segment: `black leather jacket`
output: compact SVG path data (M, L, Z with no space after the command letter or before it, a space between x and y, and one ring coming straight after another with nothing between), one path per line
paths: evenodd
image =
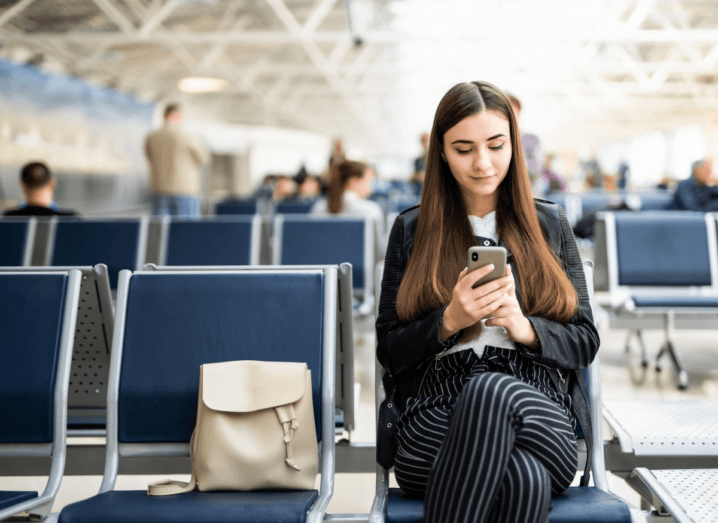
M589 451L592 443L589 409L580 369L584 369L593 361L600 344L599 336L594 324L581 260L571 228L562 209L553 202L535 199L536 210L543 232L551 248L558 256L577 293L578 303L575 315L565 324L534 316L527 316L538 336L538 347L532 350L518 343L517 348L525 357L549 367L559 390L568 391L572 399L573 412L583 432ZM405 268L413 247L419 209L415 207L405 211L398 216L392 228L387 247L378 316L376 326L378 344L377 355L380 363L393 377L397 387L398 404L403 406L406 399L416 395L428 364L436 355L456 343L458 335L449 340L439 340L441 320L445 307L432 312L422 319L407 323L399 320L396 310L396 299ZM512 254L508 252L508 261L516 278L516 295L518 302L522 303L519 283ZM590 454L582 483L588 483Z

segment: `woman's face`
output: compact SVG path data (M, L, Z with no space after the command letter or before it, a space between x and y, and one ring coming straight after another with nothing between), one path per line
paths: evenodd
M498 196L498 188L508 171L512 156L512 147L509 121L497 111L484 111L480 113L466 117L445 133L443 140L442 158L448 163L451 173L459 185L465 203L470 214L485 215L495 209Z

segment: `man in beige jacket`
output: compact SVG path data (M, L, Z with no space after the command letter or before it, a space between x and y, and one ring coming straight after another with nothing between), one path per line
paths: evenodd
M153 193L152 200L152 213L157 216L174 215L192 217L200 217L201 176L200 167L208 161L209 156L206 150L181 129L182 116L178 104L168 104L164 113L165 123L163 127L149 134L145 142L145 151L150 167L151 188Z

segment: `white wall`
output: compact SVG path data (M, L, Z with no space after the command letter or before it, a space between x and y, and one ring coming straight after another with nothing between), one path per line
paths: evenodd
M252 187L257 187L266 174L280 174L295 175L299 170L303 163L310 174L319 174L326 169L330 151L330 141L328 137L313 133L289 129L243 126L210 121L194 120L186 118L183 126L186 131L201 138L210 150L217 153L249 155L249 174Z

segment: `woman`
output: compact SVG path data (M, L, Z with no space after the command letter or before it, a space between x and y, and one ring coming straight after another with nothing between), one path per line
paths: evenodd
M578 370L588 366L598 350L599 336L593 324L581 262L568 221L558 205L532 198L517 123L506 95L488 82L457 84L441 99L432 130L421 206L405 211L395 220L388 243L377 325L378 359L393 377L402 410L397 426L395 468L397 483L407 494L425 498L425 522L547 522L551 495L561 494L573 480L577 468L576 423L590 439L588 404ZM492 265L466 273L467 248L476 245L503 245L508 251L506 276L473 289L472 284L491 271ZM589 482L587 470L581 484Z
M377 260L382 259L384 254L384 216L382 208L376 202L366 199L371 193L371 182L374 177L374 172L366 164L356 161L345 161L335 166L328 187L326 199L319 200L311 209L310 214L338 214L368 218L374 223L375 251Z

